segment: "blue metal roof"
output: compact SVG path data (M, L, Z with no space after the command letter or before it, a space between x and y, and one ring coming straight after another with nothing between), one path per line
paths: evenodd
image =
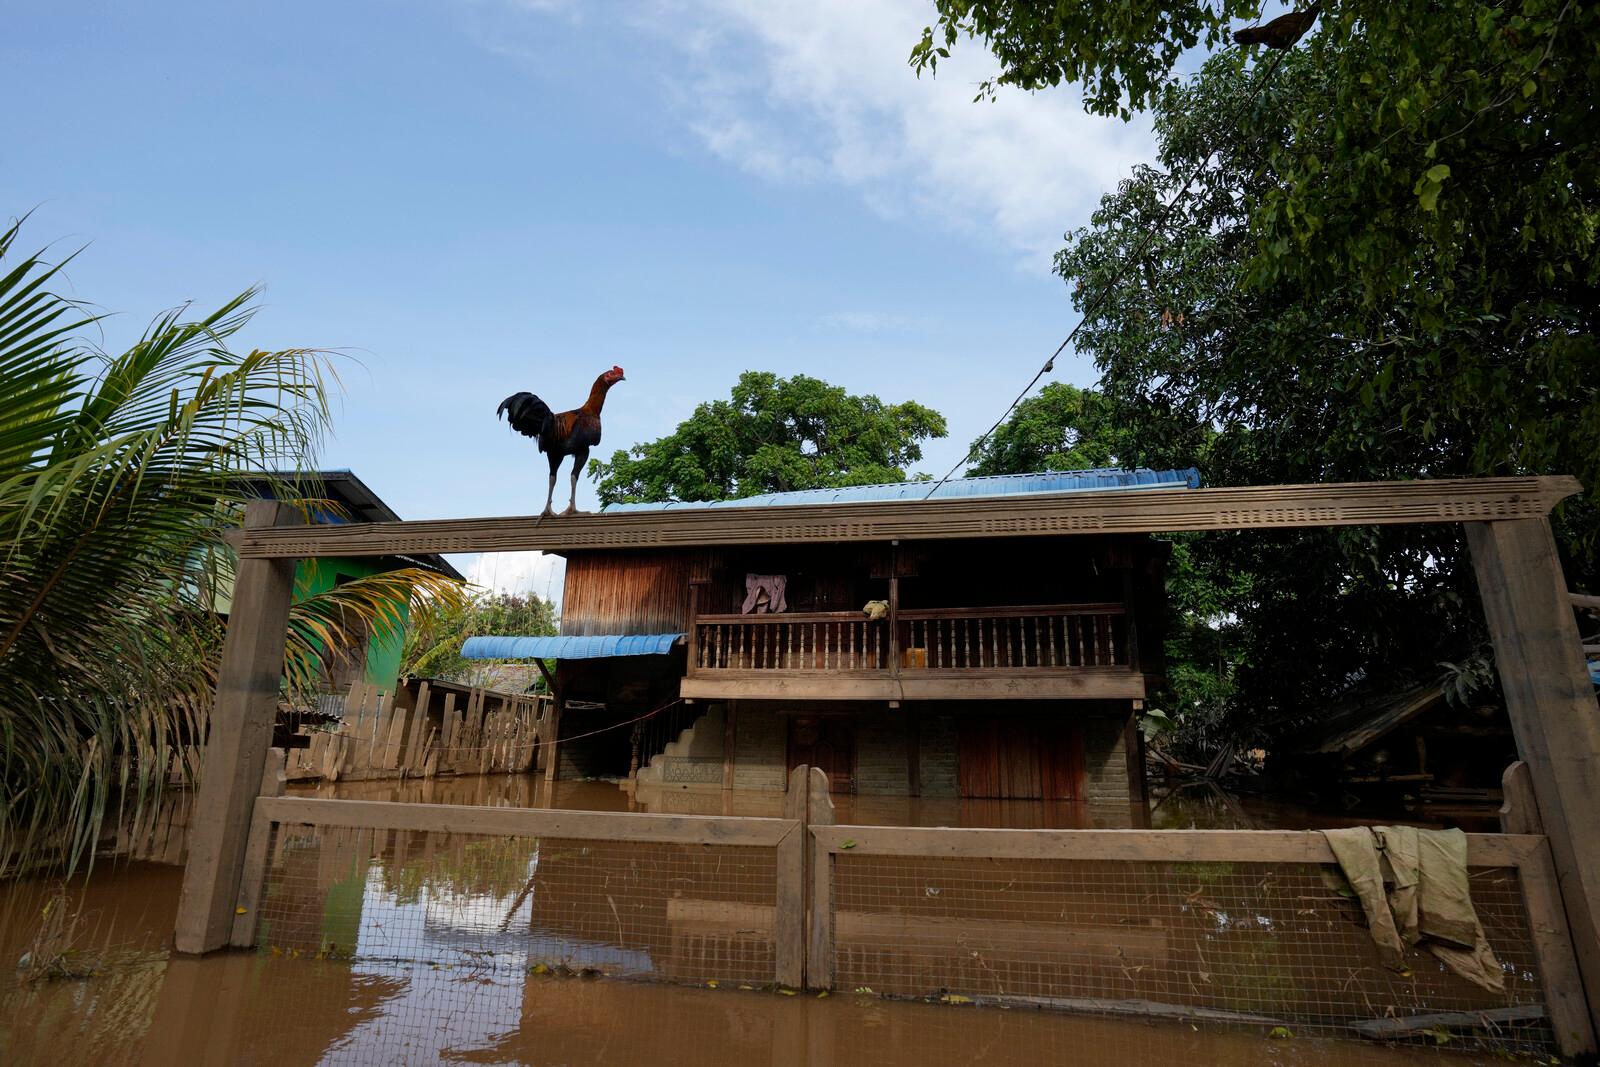
M1142 469L1124 470L1107 468L1101 469L971 477L949 480L932 493L932 499L1005 496L1040 493L1087 492L1150 489L1199 489L1200 475L1195 468L1165 471ZM919 500L927 497L934 484L927 480L786 492L719 501L621 503L602 508L605 513L716 508L744 508L906 500Z
M544 636L536 637L508 635L478 636L467 639L462 650L463 657L470 659L580 659L667 654L683 634L670 633L654 635Z

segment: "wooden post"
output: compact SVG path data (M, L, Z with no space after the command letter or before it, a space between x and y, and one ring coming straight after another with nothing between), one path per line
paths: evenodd
M271 835L271 819L259 813L253 814L230 939L232 947L252 947L259 924L258 908L261 901ZM259 796L279 797L284 795L286 784L286 751L272 747L269 751L261 782Z
M1600 1030L1600 840L1591 821L1600 810L1600 716L1548 519L1539 518L1467 523L1466 529L1507 708L1521 760L1527 764L1539 815L1548 838L1591 1017Z
M737 740L737 732L736 719L738 702L730 700L724 706L723 769L722 780L722 787L725 792L733 790L734 784L735 759Z
M689 607L688 614L689 630L687 639L686 674L696 674L699 654L698 637L698 610L700 585L692 582L689 589Z
M889 584L889 603L887 619L888 627L888 670L892 678L899 678L901 666L900 662L901 656L899 636L899 589L898 562L899 552L897 542L891 551L891 566Z
M921 783L920 752L921 746L921 730L922 716L918 711L907 710L906 716L908 795L914 798L920 797Z
M797 989L805 984L805 855L808 836L806 827L808 767L800 765L790 770L782 817L795 823L776 848L776 887L774 921L775 979L780 986Z
M1530 772L1526 763L1520 760L1509 764L1502 776L1502 803L1498 813L1502 833L1510 834L1525 834L1544 835L1544 829L1538 813Z
M175 930L175 946L179 953L203 954L225 946L230 938L255 800L260 788L278 703L288 620L294 582L295 559L241 559L237 566L233 597L208 734ZM274 500L251 501L245 512L245 530L289 524L298 518L292 509Z
M810 889L807 902L807 941L805 983L808 989L831 990L834 978L832 892L832 853L811 834L811 826L833 826L835 817L827 775L819 768L811 768L808 776L807 807L807 840Z
M558 754L559 736L562 714L562 702L558 697L554 702L550 717L550 737L545 750L545 781L554 783L558 778Z

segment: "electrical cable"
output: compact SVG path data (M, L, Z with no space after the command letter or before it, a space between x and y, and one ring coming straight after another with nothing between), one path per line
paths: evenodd
M1147 229L1138 246L1085 309L1078 322L1024 388L989 429L971 447L967 453L940 478L922 499L930 499L962 467L970 462L976 452L995 432L1028 395L1043 376L1053 370L1055 360L1072 342L1084 324L1094 316L1133 264L1138 262L1158 232L1162 230L1181 199L1186 195L1195 179L1199 177L1215 153L1214 148L1203 158L1164 208L1154 227ZM1289 50L1277 51L1250 89L1234 116L1235 121L1252 102L1280 65Z

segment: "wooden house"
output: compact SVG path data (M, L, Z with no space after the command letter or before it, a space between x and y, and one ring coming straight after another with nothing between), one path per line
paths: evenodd
M661 788L781 791L789 767L803 763L825 768L836 791L861 794L1107 802L1124 806L1143 797L1143 767L1136 713L1161 674L1166 543L1144 535L1039 529L1026 535L984 536L985 516L1006 499L1035 494L1114 493L1198 486L1197 473L1103 470L961 479L940 486L936 499L963 503L957 516L944 511L939 530L899 541L863 537L843 523L827 542L749 543L734 530L741 523L781 524L794 505L895 500L912 522L933 485L918 482L780 494L708 504L631 504L606 511L725 509L729 543L711 546L568 549L560 638L475 637L466 655L552 657L563 739L555 766L561 775L614 776Z

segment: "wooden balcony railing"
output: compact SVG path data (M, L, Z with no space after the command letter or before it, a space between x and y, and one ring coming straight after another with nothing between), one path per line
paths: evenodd
M716 615L701 616L696 619L692 671L738 670L819 671L881 671L888 667L888 629L886 620L870 621L860 611L849 612Z
M1131 667L1134 663L1125 608L1121 603L952 609L903 610L898 613L899 640L903 670L1050 670Z
M792 613L765 615L707 615L696 618L690 672L696 674L721 671L886 672L909 675L922 672L1006 670L1022 672L1070 671L1102 668L1135 670L1137 661L1125 607L1119 603L902 610L892 619L870 621L860 612ZM898 661L891 659L890 628L897 627Z

